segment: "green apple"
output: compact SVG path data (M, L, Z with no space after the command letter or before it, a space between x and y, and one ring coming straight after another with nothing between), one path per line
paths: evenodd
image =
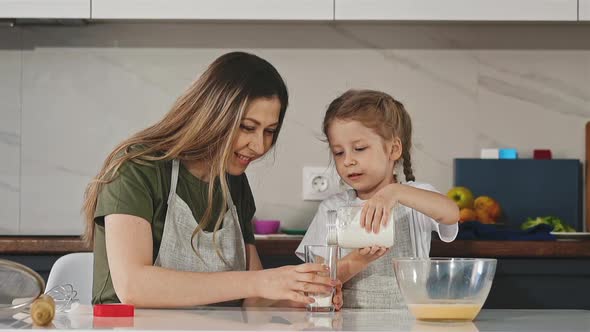
M465 208L473 208L474 198L472 192L468 188L464 187L452 187L447 193L447 197L453 200L457 204L460 209Z

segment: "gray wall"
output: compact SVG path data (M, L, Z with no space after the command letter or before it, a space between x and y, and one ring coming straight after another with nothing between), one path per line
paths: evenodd
M329 164L328 148L319 140L321 120L327 104L335 97L349 88L371 88L383 90L404 102L413 118L415 131L413 159L417 180L431 183L444 193L452 185L452 159L458 157L478 157L480 147L516 147L523 157L530 157L534 148L551 148L555 158L584 158L583 128L590 115L590 25L528 24L430 24L218 23L150 23L116 24L111 23L86 26L0 26L0 234L78 234L82 228L79 211L85 185L117 142L160 118L179 94L214 58L231 49L255 52L275 65L287 81L291 98L285 126L275 153L248 169L258 208L257 218L281 218L285 227L302 228L307 226L318 203L301 200L301 170L303 166L325 166Z

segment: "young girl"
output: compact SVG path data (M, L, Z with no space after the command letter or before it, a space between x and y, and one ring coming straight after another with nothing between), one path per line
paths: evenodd
M453 201L437 192L431 185L416 182L412 171L410 154L411 142L411 120L403 105L385 93L371 90L350 90L330 103L324 119L323 130L328 140L338 174L352 189L332 196L321 203L315 216L296 253L300 258L305 245L326 243L328 212L349 204L363 204L361 224L367 232L379 232L380 226L386 224L394 204L401 203L400 212L395 215L395 235L393 248L372 247L353 250L342 250L342 257L338 265L338 279L343 282L344 307L355 308L394 308L402 306L403 300L395 279L392 262L393 257L429 257L431 232L436 231L444 242L454 241L458 230L457 222L459 218L458 208ZM398 163L402 165L406 181L402 183L395 173Z

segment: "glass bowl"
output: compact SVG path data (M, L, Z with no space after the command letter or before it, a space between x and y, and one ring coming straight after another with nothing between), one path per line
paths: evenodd
M416 319L430 321L470 321L474 319L482 308L491 288L496 268L496 259L472 258L394 258L393 265L399 287L409 310Z

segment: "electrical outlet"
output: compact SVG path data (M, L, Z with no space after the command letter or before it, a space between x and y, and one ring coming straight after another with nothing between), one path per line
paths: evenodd
M323 200L336 193L341 192L340 183L340 179L336 172L333 168L323 167L304 167L302 177L303 181L302 186L303 191L302 194L303 200L310 200L312 201Z

